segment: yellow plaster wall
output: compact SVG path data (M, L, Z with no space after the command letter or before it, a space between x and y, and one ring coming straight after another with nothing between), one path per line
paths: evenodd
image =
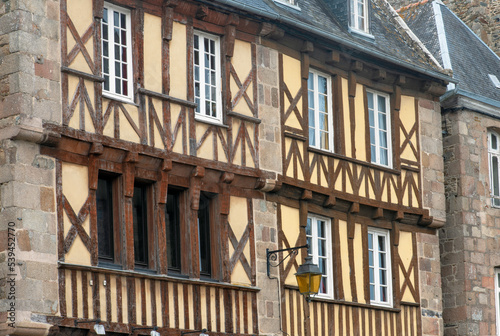
M170 87L170 95L177 98L187 99L187 47L186 26L180 23L174 22L173 24L172 39L170 43L170 77L175 80Z
M347 226L347 222L339 219L339 231L340 249L342 257L341 260L342 277L344 289L344 297L346 301L352 301L352 294L350 282L350 273L349 256L348 243Z
M237 240L240 241L244 233L248 223L247 206L247 200L246 198L230 196L230 212L228 219L230 225ZM251 281L248 277L242 266L240 261L238 261L231 275L231 283L238 284L251 285ZM252 260L250 253L250 241L248 241L243 252L248 261ZM234 251L232 245L229 241L228 243L232 251L231 256Z
M156 16L145 13L144 18L144 80L145 88L157 92L162 93L162 44L163 42L161 34L161 17Z
M355 234L353 243L354 251L355 268L356 280L357 294L358 302L367 303L365 300L364 289L364 276L363 253L364 249L362 239L362 224L355 224Z
M288 88L290 92L292 97L295 97L301 88L301 65L300 60L290 57L286 55L283 55L283 77L284 81ZM302 129L302 128L294 112L292 112L288 118L285 123L286 126L290 126L298 129ZM287 97L285 97L284 102L284 110L286 111L290 107L290 103ZM296 106L300 114L303 115L302 110L302 99L300 99Z
M414 254L413 247L413 236L411 232L400 231L399 242L398 250L399 256L406 270L408 270ZM411 302L415 302L415 300L409 289L408 290L408 286L402 296L402 301ZM404 276L400 268L400 283L402 284L404 280ZM413 280L413 275L413 270L411 278Z
M243 84L250 73L252 68L252 60L251 43L246 42L236 39L234 49L233 60L232 64L241 84ZM236 112L249 116L254 116L244 98L242 96L237 105L232 109ZM239 89L232 75L231 74L230 86L232 97L233 98L239 93ZM253 101L253 85L251 82L246 91L251 101Z
M69 126L75 129L80 129L80 113L81 105L83 105L84 113L84 123L85 127L84 129L86 132L95 133L95 128L91 117L89 108L86 103L82 103L78 97L78 99L73 115L69 121ZM68 75L68 90L70 98L74 97L79 84L79 78L74 76ZM94 97L94 84L90 81L84 80L84 85L89 97L91 104L93 104L95 100ZM93 105L89 106L93 111L95 115L95 110ZM71 100L69 103L71 104Z
M367 155L366 140L367 135L365 131L366 127L365 106L364 99L365 95L363 86L361 84L357 84L356 88L355 107L355 115L356 131L355 135L356 154L356 158L362 160L366 160Z
M210 160L214 160L213 143L213 135L211 132L205 139L201 146L197 151L197 157L206 159ZM196 132L197 142L198 144L206 132L211 126L207 124L199 122L196 122Z
M416 123L415 101L414 97L408 96L401 96L400 122L408 133ZM401 158L413 161L417 160L410 146L408 144L401 154ZM411 138L411 141L416 149L417 147L417 131ZM402 130L400 130L400 140L402 144L405 140L405 136Z
M255 151L255 142L254 138L255 130L256 125L251 123L246 123L246 130L249 136L250 141L247 141L246 146L247 146L246 151L246 162L245 166L251 168L255 168L255 164L251 154L250 147L254 148Z
M92 9L93 7L92 0L81 0L77 1L67 1L67 12L70 19L81 37L93 23L93 14ZM70 66L73 69L79 70L88 73L92 73L89 66L80 52ZM71 32L68 28L67 31L67 46L68 54L76 44ZM93 61L94 52L93 47L94 40L92 35L85 45L85 46L90 57Z
M282 230L287 240L291 246L295 246L300 233L299 209L297 209L282 205L281 208L281 218ZM292 268L285 282L287 284L296 286L297 284L294 274L297 271ZM298 254L297 258L301 258Z
M344 136L346 155L348 157L352 157L351 134L351 130L350 111L349 106L348 85L348 81L346 78L342 78L341 81L342 89L343 111L344 117L343 115L344 121Z
M114 137L114 111L111 111L110 115L106 124L104 125L103 132L104 135L110 137ZM103 98L102 102L103 110L103 117L106 112L110 101L111 100Z

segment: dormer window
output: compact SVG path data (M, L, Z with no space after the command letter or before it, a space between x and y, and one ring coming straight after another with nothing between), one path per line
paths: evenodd
M300 8L298 6L298 0L273 0L277 3L281 3L280 4L286 5L300 11Z
M359 31L369 33L368 14L368 0L350 0L350 28Z

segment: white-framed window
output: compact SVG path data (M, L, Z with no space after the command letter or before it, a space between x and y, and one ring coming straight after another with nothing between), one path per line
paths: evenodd
M370 138L371 156L371 162L382 166L392 167L391 129L390 110L390 102L389 95L373 91L367 91L367 97L369 117Z
M350 0L350 27L356 30L367 33L369 32L368 15L368 0Z
M195 103L197 104L196 113L196 117L202 119L211 121L222 122L221 86L220 37L196 31L194 35L194 85Z
M496 336L500 336L500 268L495 268L495 297L496 317Z
M333 298L332 258L331 224L331 220L320 216L309 214L307 221L306 232L307 244L309 245L308 254L313 257L313 262L318 265L322 273L323 273L319 291L317 295L321 297L329 298Z
M275 2L283 4L293 8L300 11L300 9L297 3L297 0L274 0Z
M309 143L311 147L313 147L329 151L333 151L333 129L331 77L315 70L311 70L309 73L308 84L308 96L309 118Z
M104 79L103 88L104 93L121 98L133 99L133 82L132 59L131 26L131 14L129 10L106 3L105 2L101 29L102 39L102 71Z
M391 267L389 231L375 228L368 228L368 252L370 295L370 303L376 305L392 307L392 286Z
M496 207L500 207L500 142L500 137L496 132L488 131L488 143L489 161L490 183L490 188L492 200L492 206Z

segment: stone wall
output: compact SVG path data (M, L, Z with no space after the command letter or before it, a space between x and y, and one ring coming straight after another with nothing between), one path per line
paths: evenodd
M266 258L266 249L274 250L278 249L277 240L277 207L276 203L263 200L253 200L256 236L257 280L257 286L261 289L257 297L258 304L259 330L261 335L281 335L280 305L278 274L278 268L272 268L272 276L276 279L269 279L267 275ZM281 161L281 138L279 101L278 52L258 44L257 51L259 110L259 117L262 121L260 125L259 144L260 168L278 174L282 172Z
M40 143L48 139L43 129L43 122L61 122L59 19L59 0L7 0L0 3L0 204L0 335L12 333L18 335L44 335L49 327L44 316L58 314L57 254L55 200L55 164L53 160L40 154Z
M489 179L487 133L488 127L500 127L500 121L477 113L465 110L456 112L447 112L443 116L445 170L446 174L446 196L448 215L446 227L441 230L442 276L443 284L445 335L496 335L495 316L494 274L496 266L500 265L500 245L498 239L500 235L500 209L492 208L489 193Z
M446 218L446 208L444 192L444 171L441 123L441 113L439 103L421 98L418 103L421 135L421 155L423 176L422 180L423 192L423 205L430 210L430 214L433 218L432 226L438 227L444 225ZM441 280L439 241L438 235L419 233L417 237L417 243L419 266L419 274L422 320L422 335L442 335L443 330Z

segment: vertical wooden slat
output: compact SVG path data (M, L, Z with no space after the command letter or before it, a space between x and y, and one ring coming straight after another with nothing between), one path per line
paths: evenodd
M253 327L253 333L256 334L259 332L258 317L257 313L256 315L257 309L257 295L255 292L251 294L252 296L252 309Z
M123 318L122 313L123 315L122 306L122 285L121 278L120 276L116 276L116 303L115 303L117 307L117 322L119 323L123 323Z
M297 292L299 291L295 291L296 303L297 301L296 307L296 311L298 324L297 333L298 336L302 336L303 330L304 326L305 327L301 313L303 312L303 309L301 303L301 297L300 293Z
M157 296L156 289L156 281L152 280L150 280L150 287L151 307L151 317L152 325L154 326L158 326L157 311L156 305L157 306L156 300Z
M241 315L240 302L240 292L236 291L234 291L234 305L235 309L234 313L235 315L234 317L235 333L238 334L240 333L240 326L241 318L240 313Z
M72 303L72 313L73 317L79 317L78 314L78 310L77 285L77 271L75 270L71 270L71 283Z
M228 333L232 333L234 329L233 328L233 310L232 303L233 305L232 295L232 291L228 289L224 289L223 291L224 295L224 306L225 328L225 332Z
M243 293L243 322L244 328L243 333L248 334L249 332L248 323L249 325L248 314L248 300L249 294L247 293Z
M112 315L111 313L112 309L111 292L111 280L109 272L108 274L105 274L106 288L105 286L106 306L106 320L109 322L113 321L112 320Z
M137 323L136 318L137 314L136 313L137 306L136 308L136 296L135 279L132 277L127 277L127 291L128 313L128 322L132 324L136 324Z
M209 330L213 330L212 325L212 307L211 288L207 286L208 287L205 287L206 307L206 322L207 320L206 329Z
M170 324L170 315L169 306L170 294L168 289L168 285L166 281L162 281L160 286L161 288L161 307L163 307L162 313L163 325L165 328L171 327Z
M178 283L174 283L173 286L173 290L174 310L174 317L175 321L174 325L178 330L180 323L180 317L179 312L181 308L180 306L179 308L179 291L178 287L179 285Z
M91 276L93 280L93 291L92 295L93 299L93 311L94 317L95 319L99 319L101 318L100 299L100 291L99 274L95 272L91 272Z
M59 269L59 298L60 312L62 317L66 317L67 315L66 294L66 276L65 272L67 272L63 269Z
M344 335L344 334L343 311L345 307L346 306L340 305L337 307L339 308L338 311L339 331L339 335Z
M220 310L220 296L221 294L219 288L216 288L215 291L215 303L216 309L220 312L216 314L216 330L220 332L221 330L221 316L223 315L221 311Z
M200 286L194 285L193 288L193 295L194 325L194 329L198 330L202 329L201 307L201 301Z
M181 309L184 311L184 329L191 329L189 315L190 315L189 292L189 285L183 285L182 291L183 301L184 306L178 308Z
M87 272L82 272L82 293L83 313L83 318L87 319L89 318L88 299L88 285Z

